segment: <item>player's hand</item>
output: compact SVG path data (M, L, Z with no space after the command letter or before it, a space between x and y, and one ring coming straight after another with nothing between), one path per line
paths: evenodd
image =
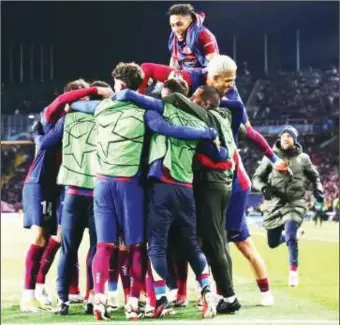
M42 123L39 121L35 121L32 126L31 129L32 133L36 133L40 135L44 134L43 129Z
M319 190L314 190L313 194L317 201L321 203L324 201L324 196L323 192L322 192Z
M264 198L266 199L264 200L271 200L273 197L271 188L268 186L264 186L261 190L262 193Z
M105 98L110 98L112 97L114 93L112 89L107 87L97 87L97 94L103 96Z
M64 110L67 114L68 113L72 112L72 110L69 104L66 104L64 108Z
M216 146L219 151L220 149L221 144L218 136L212 141L215 146Z
M290 169L287 161L280 159L279 159L273 164L273 168L279 172L288 174L288 175L292 177L293 175L293 173L291 169Z

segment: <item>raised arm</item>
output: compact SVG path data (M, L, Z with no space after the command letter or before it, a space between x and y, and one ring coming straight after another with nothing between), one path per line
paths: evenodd
M165 136L172 137L183 140L213 140L217 138L217 133L215 129L209 128L200 128L181 126L173 125L166 120L158 112L154 111L148 111L145 115L145 121L147 126L154 132Z
M71 104L71 107L72 111L75 111L90 114L94 114L96 108L100 102L99 100L94 100L92 101L78 101Z
M144 109L157 111L158 113L162 114L164 110L164 104L162 100L154 98L140 94L135 91L128 89L124 89L116 94L116 100L119 101L129 101Z
M43 150L47 149L54 146L55 145L60 142L63 136L63 135L65 116L61 118L60 118L53 128L48 132L44 135L40 137L40 149Z

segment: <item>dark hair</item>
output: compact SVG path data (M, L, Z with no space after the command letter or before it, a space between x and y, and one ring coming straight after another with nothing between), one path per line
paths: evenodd
M143 80L144 75L142 70L139 65L133 62L127 63L120 62L115 68L112 73L112 78L121 80L122 81L126 84L126 87L133 90L137 90L140 86Z
M168 79L164 84L164 88L168 88L172 93L176 92L181 94L187 97L189 92L189 88L187 83L185 80L179 79L181 80L175 79Z
M181 15L183 16L190 15L194 14L194 7L190 4L175 4L169 8L168 13L169 16L174 15Z
M96 87L111 88L111 86L107 83L103 81L99 80L95 80L97 81L93 81L90 85L90 87ZM96 95L90 95L89 98L91 100L100 100L104 99L102 95L94 94Z
M220 97L218 92L216 88L204 85L197 88L203 91L201 93L200 95L202 100L204 101L208 101L210 102L210 106L209 109L213 109L218 107L220 103Z
M147 96L153 97L151 98L162 99L161 94L162 93L156 92L152 92Z
M75 90L83 88L87 88L89 86L87 82L83 79L80 78L80 79L75 80L68 83L64 88L64 92L69 92L67 91Z

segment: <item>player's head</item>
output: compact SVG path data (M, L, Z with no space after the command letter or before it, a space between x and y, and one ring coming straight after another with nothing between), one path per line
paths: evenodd
M236 77L237 66L234 60L228 56L224 55L216 55L208 64L207 70L208 70L206 85L216 88L219 93L221 97L229 90L233 87Z
M128 88L132 90L137 90L140 86L142 82L143 78L143 72L139 65L133 62L127 63L120 62L115 68L112 73L112 77L114 80L114 89L116 93L123 89Z
M96 87L111 88L111 86L107 83L103 81L99 80L95 80L97 81L93 81L90 85L90 87ZM100 100L104 99L104 97L100 95L96 94L94 95L90 95L90 100Z
M280 133L280 145L283 150L287 150L293 148L297 142L298 132L293 126L287 125L289 126L285 126Z
M218 107L220 103L220 97L218 92L216 88L207 86L205 85L206 86L202 86L198 87L194 93L191 98L192 101L203 108L208 109L213 109Z
M64 88L64 92L66 92L79 89L85 88L89 88L89 84L83 79L79 79L72 81L67 84L66 85Z
M172 6L171 6L168 12L170 25L172 30L172 31L178 39L180 41L184 40L186 33L187 30L193 20L194 9L192 5L190 4L177 4Z
M189 92L189 88L187 82L183 79L170 79L165 82L161 92L161 97L165 97L170 95L173 93L179 93L187 97Z

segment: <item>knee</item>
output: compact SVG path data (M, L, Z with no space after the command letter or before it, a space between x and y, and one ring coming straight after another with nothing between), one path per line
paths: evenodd
M247 239L246 240L239 242L235 243L238 248L241 252L244 257L248 259L247 260L251 261L255 259L257 254L257 251L255 247L250 241L251 240ZM275 248L273 247L272 247L269 245L270 248Z
M32 244L42 247L46 246L48 241L49 236L46 235L45 230L41 227L34 227L34 235L33 239Z
M269 248L273 249L279 246L279 243L275 240L268 238L268 244Z

